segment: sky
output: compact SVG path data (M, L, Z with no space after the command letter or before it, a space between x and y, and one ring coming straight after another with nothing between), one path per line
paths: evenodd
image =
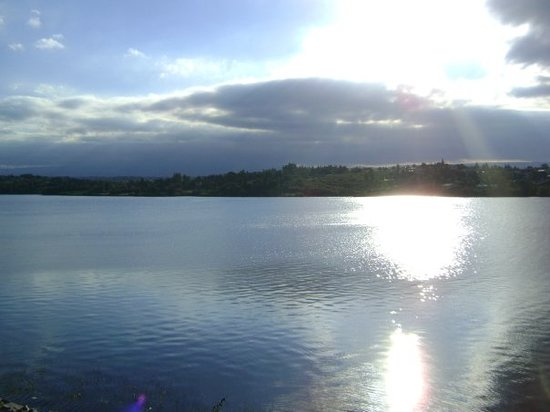
M169 176L176 172L195 175L279 167L290 162L302 165L381 165L440 161L456 162L541 163L550 160L550 2L546 0L189 0L126 1L0 0L0 174L33 173L47 175L94 176Z

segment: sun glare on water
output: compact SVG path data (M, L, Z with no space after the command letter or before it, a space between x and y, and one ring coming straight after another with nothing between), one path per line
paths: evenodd
M421 403L425 393L424 373L420 346L418 335L411 333L404 333L401 329L397 329L391 336L391 342L386 361L385 382L385 386L386 400L389 410L393 412L401 412L417 410Z
M355 215L357 223L366 225L372 229L369 243L366 247L374 248L377 255L389 263L395 270L399 278L411 280L425 280L452 275L454 269L459 268L461 256L465 249L468 231L464 218L468 208L463 204L469 200L461 199L456 201L446 198L440 198L416 196L398 196L367 200L357 211Z

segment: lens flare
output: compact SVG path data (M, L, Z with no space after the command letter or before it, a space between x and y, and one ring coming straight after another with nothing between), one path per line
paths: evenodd
M146 401L146 397L144 394L140 394L137 399L135 403L134 403L124 410L124 412L142 412L144 409Z

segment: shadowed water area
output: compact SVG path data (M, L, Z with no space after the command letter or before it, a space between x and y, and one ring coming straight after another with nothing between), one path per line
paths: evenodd
M344 411L473 410L547 410L550 405L550 199L527 198L474 199L426 197L333 198L100 198L20 196L1 196L0 207L0 396L44 410L123 411L143 393L152 410L209 410L224 397L223 410L340 410Z

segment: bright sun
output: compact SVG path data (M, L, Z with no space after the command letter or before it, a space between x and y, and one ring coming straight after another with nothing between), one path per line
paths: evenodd
M483 1L477 0L450 1L446 0L340 0L337 4L332 24L309 31L303 41L301 54L289 64L286 71L299 76L335 77L347 80L385 83L392 88L401 85L413 86L417 92L426 94L435 89L442 89L458 97L462 94L480 99L494 99L500 93L507 76L515 75L505 72L505 55L508 47L507 42L518 30L502 26L493 19L486 9ZM475 80L483 80L484 87L480 88Z

